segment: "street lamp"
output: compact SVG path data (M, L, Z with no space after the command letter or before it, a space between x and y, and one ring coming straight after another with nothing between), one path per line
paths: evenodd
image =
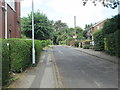
M35 64L35 51L34 38L34 4L33 0L32 1L32 63Z

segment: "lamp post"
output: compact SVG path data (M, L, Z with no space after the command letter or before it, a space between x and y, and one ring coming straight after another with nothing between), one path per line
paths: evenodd
M35 51L34 38L34 4L33 0L32 1L32 63L35 64Z

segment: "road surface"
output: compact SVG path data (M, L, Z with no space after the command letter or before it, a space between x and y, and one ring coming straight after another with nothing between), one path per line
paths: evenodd
M76 50L74 48L65 46L54 46L51 51L52 51L58 68L59 70L61 81L62 79L63 88L118 88L118 68L117 64L115 64L111 62L107 61L103 59L97 58L99 57L92 56Z

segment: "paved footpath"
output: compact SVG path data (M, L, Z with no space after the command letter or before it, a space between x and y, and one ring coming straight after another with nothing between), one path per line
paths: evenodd
M15 81L14 88L55 88L59 87L57 85L56 73L54 69L54 62L52 58L53 58L50 50L48 50L44 51L41 55L41 56L40 60L37 66L32 68L33 69L27 70L25 71L27 72L22 73L25 75L23 76L16 82Z
M81 52L87 53L87 54L95 56L99 58L107 60L114 63L118 63L118 59L120 59L120 58L117 58L119 57L109 55L104 52L100 51L96 51L91 49L87 49L79 48L75 48L75 49L80 51Z

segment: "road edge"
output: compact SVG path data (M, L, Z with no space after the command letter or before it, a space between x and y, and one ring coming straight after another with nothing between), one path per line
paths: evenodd
M61 76L59 72L59 70L55 60L54 54L52 53L53 66L54 75L56 79L56 88L64 88L64 87Z

